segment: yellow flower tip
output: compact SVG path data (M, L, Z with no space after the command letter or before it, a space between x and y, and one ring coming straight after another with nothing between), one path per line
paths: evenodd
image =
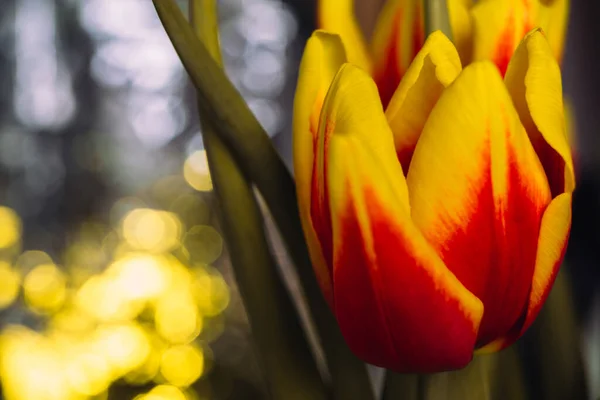
M448 86L456 77L462 68L461 61L456 48L453 43L443 32L438 30L431 33L428 37L421 51L425 51L433 63L436 67L436 76L441 83L445 86Z
M341 39L340 35L334 32L324 29L317 29L311 34L311 38L315 38L323 40L327 40L327 38L332 37L337 38L334 40L341 40Z
M434 37L436 38L441 36L449 40L445 34L440 30L436 30L429 34L429 35L427 38L427 40Z
M486 83L486 80L493 80L494 87L498 87L495 82L498 81L503 87L503 82L502 75L500 70L496 64L488 60L482 60L473 62L465 67L462 72L468 75L472 75L476 77L476 78L482 86L480 87L485 87L493 83L491 82Z
M420 135L432 109L435 105L443 90L454 81L462 69L459 55L453 43L440 30L431 33L405 73L386 108L386 116L393 132L396 150L404 171L408 171L411 157Z
M548 40L541 29L534 29L525 36L513 56L507 70L505 81L517 110L548 176L554 197L565 191L572 191L575 186L571 150L566 138L562 90L561 71Z
M454 45L450 39L442 31L438 30L430 33L425 42L426 43L431 42L429 43L435 44L443 44L450 43L454 48ZM425 45L422 46L425 47Z
M326 58L347 59L347 52L340 35L334 32L322 29L319 29L314 31L308 40L305 49L305 54L315 50L318 54L317 56L325 60ZM326 52L334 51L336 57L332 57Z
M318 27L339 34L345 46L348 58L351 62L361 66L367 71L371 71L371 61L365 38L360 28L354 12L354 0L331 0L327 1L321 0L317 2L318 7L317 14L318 14L317 23Z
M330 272L324 258L322 246L311 220L311 199L313 170L315 157L314 153L321 110L324 100L333 79L339 69L347 60L346 48L340 35L331 31L322 29L314 32L307 41L299 70L298 82L294 102L293 135L294 161L294 170L297 188L299 209L307 243L317 279L325 296L330 303L332 298Z
M483 355L495 353L505 348L508 343L507 342L504 338L500 338L500 339L495 340L481 347L474 350L474 355Z
M355 127L354 124L345 125L340 123L352 120L358 115L363 115L366 120L370 120L374 114L383 116L383 109L380 101L377 87L367 71L360 67L351 63L344 63L339 69L330 86L325 102L324 110L321 117L321 129L326 121L325 127L328 132L333 130L332 124L338 124L338 129L335 129L336 134L341 135L356 133L352 131ZM345 103L345 107L334 106L341 102ZM357 94L357 97L352 96L351 94ZM329 103L331 107L327 106Z
M347 61L347 52L340 35L326 30L316 30L307 41L301 63L295 103L295 116L301 125L306 119L304 114L308 114L310 121L310 131L315 134L322 103L331 82L341 65Z
M546 38L546 34L543 28L541 27L535 27L524 36L523 41L525 41L537 35L541 35L542 37Z

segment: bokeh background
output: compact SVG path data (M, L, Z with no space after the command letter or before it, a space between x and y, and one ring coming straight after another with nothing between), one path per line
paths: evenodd
M160 400L259 399L265 396L263 382L251 344L249 328L230 268L215 213L215 204L195 107L194 92L149 0L1 0L0 5L0 399L13 400ZM600 3L586 0L572 0L572 12L563 70L565 94L573 106L577 138L578 187L575 198L572 236L563 273L568 279L572 307L532 331L555 341L576 341L565 351L576 352L577 370L594 400L600 396L600 132L600 85L597 25ZM314 1L305 0L220 0L219 5L222 48L227 72L290 166L291 162L291 109L297 69L304 42L314 27ZM364 30L370 32L382 0L356 1ZM565 324L577 326L566 333L560 327ZM526 359L540 357L525 350Z

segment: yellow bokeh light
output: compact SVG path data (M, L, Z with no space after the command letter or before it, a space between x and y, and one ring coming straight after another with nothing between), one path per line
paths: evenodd
M50 256L46 253L42 251L34 250L30 250L22 253L17 259L15 263L16 270L29 271L40 265L45 264L53 264L53 261Z
M180 290L183 288L187 288L191 285L192 281L192 277L189 268L174 256L168 256L166 258L169 265L170 275L170 279L169 290L173 289L175 291Z
M200 150L191 154L186 160L183 167L183 174L186 181L191 187L199 191L211 191L213 187L208 165L206 150Z
M80 228L66 234L67 245L59 266L43 251L26 251L19 255L22 230L20 218L11 210L0 206L0 248L5 256L0 261L0 310L9 307L19 298L21 287L23 302L38 314L40 332L23 327L4 327L0 332L0 382L3 400L107 400L112 384L143 385L159 385L137 398L147 400L195 400L212 397L206 392L199 397L190 386L210 369L211 349L199 347L195 341L201 333L203 342L208 343L222 331L223 318L217 317L229 304L229 290L220 273L208 265L218 259L223 250L223 240L217 230L210 226L211 208L204 191L213 190L204 151L189 156L184 167L184 176L171 176L144 193L155 205L169 210L150 209L140 198L123 198L111 208L110 225L92 220L84 222Z
M115 226L122 222L123 218L130 212L135 209L142 208L146 207L145 203L140 199L135 197L124 197L115 202L110 211L110 220Z
M0 248L3 249L11 247L16 244L20 241L22 226L20 217L11 209L0 205Z
M116 250L121 243L121 239L120 234L116 231L110 231L105 237L102 241L101 247L102 251L105 255L105 256L109 257L114 255Z
M185 394L178 388L174 386L168 385L158 385L143 397L144 400L187 400Z
M135 318L143 309L144 305L144 301L133 301L128 297L126 292L122 291L119 282L107 276L98 275L89 279L79 290L76 295L75 304L89 315L103 322L113 322L126 321Z
M130 323L129 324L113 325L104 326L99 328L94 339L96 353L104 356L113 370L118 375L123 375L141 366L146 360L151 350L151 346L148 338L143 329L136 324Z
M125 375L124 380L129 383L137 385L142 385L147 383L156 378L158 374L163 353L167 346L165 342L154 332L149 325L146 330L146 334L150 345L150 351L147 358L142 364Z
M111 368L103 356L96 354L89 354L84 353L71 360L65 371L66 378L69 384L72 388L76 392L86 396L95 396L105 391L112 381L112 373Z
M223 249L223 239L216 229L207 225L199 225L191 228L184 237L183 242L186 249L189 252L190 258L194 263L211 264L219 258Z
M218 315L228 306L230 299L229 288L221 275L215 269L208 267L196 267L193 271L193 277L192 292L199 308L203 315L210 317Z
M79 288L86 282L96 274L91 270L86 269L76 265L71 264L67 266L67 273L69 277L69 281L71 286L75 288Z
M202 331L202 318L199 314L196 306L191 295L180 289L179 291L167 292L156 304L155 318L156 330L165 339L172 343L187 343L194 339Z
M187 175L171 177L143 194L170 211L150 209L139 198L124 198L111 209L111 226L88 220L80 229L67 233L67 246L61 260L62 268L56 265L49 255L41 251L26 251L20 255L21 220L12 210L0 206L0 250L6 248L3 259L17 259L13 262L0 261L0 310L10 306L19 298L21 286L24 303L39 315L40 333L24 327L4 327L0 332L0 383L5 400L107 400L110 387L117 381L134 386L157 384L155 388L135 398L147 400L194 400L211 397L204 393L199 398L190 386L210 369L211 352L196 345L195 340L201 333L204 343L210 342L222 330L223 318L217 317L229 304L229 290L220 272L207 265L217 260L223 250L223 241L218 231L209 225L211 211L205 194L192 190L188 185L200 191L213 190L204 152L197 152L186 161Z
M190 192L190 188L184 178L180 174L164 177L153 185L150 190L153 199L161 205L161 206L168 207L183 193Z
M19 294L21 278L18 272L13 269L7 262L0 262L0 309L4 309L12 304Z
M204 370L204 354L197 346L187 345L180 345L169 348L165 351L162 357L160 371L163 377L171 384L180 387L187 387L196 381L202 374Z
M209 343L213 342L219 338L223 333L225 329L225 319L221 316L210 318L206 318L205 323L206 327L204 333L203 331L202 339L204 343Z
M70 335L81 336L91 332L95 327L95 321L87 314L80 309L75 307L65 307L57 313L53 315L48 324L49 331L59 332Z
M23 283L24 295L26 303L34 310L40 312L52 312L58 310L62 305L65 300L66 294L66 278L63 272L58 269L54 264L41 264L36 267L26 275Z
M139 251L139 249L135 249L126 241L119 241L113 250L113 254L112 255L115 260L128 256L130 253L134 253L138 251Z
M197 225L203 225L209 222L211 214L211 209L204 199L202 194L193 192L194 193L188 193L181 195L174 200L168 209L176 214L177 214L187 227L191 227Z
M108 269L107 274L114 276L115 281L118 291L122 292L126 297L132 300L149 300L154 298L164 291L170 281L170 272L168 266L168 261L163 257L158 257L143 253L129 253L117 261Z
M82 284L93 274L100 270L105 265L106 257L100 246L96 243L89 241L79 241L70 245L66 250L64 256L64 261L72 281L76 286L80 286Z
M41 335L23 327L11 327L3 332L0 343L0 373L3 385L3 394L7 400L73 400L79 398L71 389L63 372L65 366L62 358L50 341Z
M129 245L134 248L144 250L160 253L171 250L178 245L181 232L181 223L175 214L167 212L144 208L135 209L128 213L123 220L122 227L122 232L123 236Z
M139 367L133 370L127 374L124 378L126 382L136 385L142 385L147 383L154 379L158 373L160 366L161 358L162 354L155 351L151 351L144 363Z
M191 387L186 389L185 394L186 400L207 400L213 397L209 395L210 393L210 388L206 382L205 383L202 387L203 391L207 391L209 394L200 396L197 391L193 388Z

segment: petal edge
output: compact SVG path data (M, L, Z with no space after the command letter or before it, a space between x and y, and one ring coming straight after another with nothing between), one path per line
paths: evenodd
M429 372L463 367L471 360L483 307L479 299L469 292L447 268L411 221L404 177L394 151L392 134L386 122L374 82L359 68L346 64L338 73L326 100L320 126L329 136L326 152L328 186L334 238L334 280L335 313L345 338L351 349L365 361L400 372L415 371ZM441 338L439 331L446 332Z
M319 119L323 102L334 76L346 59L345 49L339 36L323 31L316 31L307 42L300 66L299 77L294 102L293 139L293 158L299 210L305 236L316 276L325 297L331 306L333 299L330 267L326 263L319 237L311 218L312 188L311 189L315 157L315 150Z

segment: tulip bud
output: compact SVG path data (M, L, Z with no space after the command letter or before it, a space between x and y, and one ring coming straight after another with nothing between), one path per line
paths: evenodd
M294 108L294 157L300 212L315 271L348 345L364 361L399 372L435 372L462 368L470 362L474 352L496 351L514 342L532 323L549 293L566 248L571 220L571 198L575 183L570 148L566 138L560 71L547 40L539 29L526 35L507 68L504 81L500 70L489 61L475 62L462 69L457 49L441 32L432 33L409 67L385 110L376 83L363 69L347 62L345 44L339 35L318 31L309 39L302 62Z

